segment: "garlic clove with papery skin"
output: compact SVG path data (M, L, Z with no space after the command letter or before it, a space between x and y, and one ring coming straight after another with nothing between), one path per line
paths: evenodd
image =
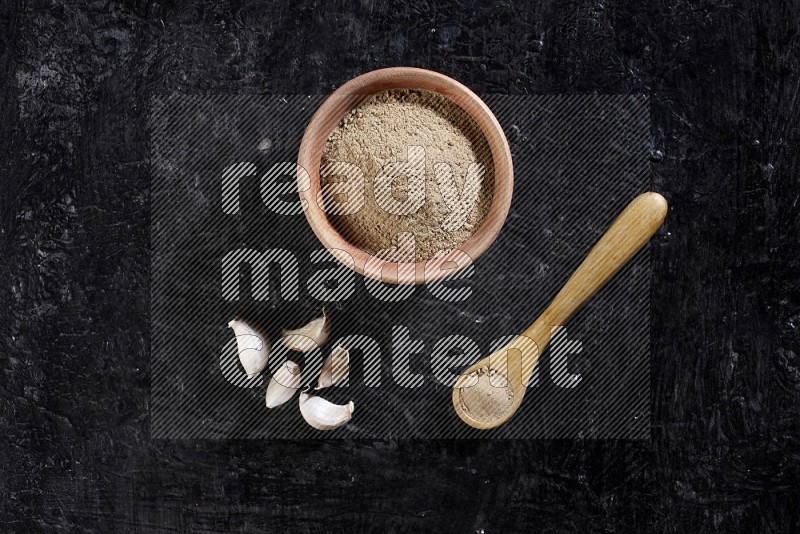
M232 329L236 338L238 356L248 378L252 379L262 372L266 366L268 361L271 345L268 337L250 324L240 320L234 319L227 324Z
M323 316L315 319L299 329L291 330L283 329L282 334L281 341L288 349L301 352L307 352L322 346L329 336L330 330L330 320L323 311Z
M287 361L273 375L267 387L265 398L267 408L273 408L281 405L289 401L300 387L301 379L301 371L299 365L291 361Z
M354 409L354 404L351 400L348 404L342 405L337 405L319 397L310 395L305 391L300 394L299 404L301 413L305 421L311 426L316 429L324 431L332 430L340 427L346 424L352 417Z
M349 351L339 344L325 360L317 385L315 389L318 390L336 385L346 378L349 372Z

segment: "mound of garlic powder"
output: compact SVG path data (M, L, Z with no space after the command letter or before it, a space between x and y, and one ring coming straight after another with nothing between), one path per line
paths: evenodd
M323 152L321 164L322 185L351 180L346 173L331 171L336 163L343 162L355 165L364 173L363 207L353 213L329 213L330 221L348 242L371 254L396 247L391 261L426 261L441 251L449 251L462 245L483 222L491 206L494 183L494 168L488 143L476 122L455 103L437 93L417 90L390 90L370 96L347 114L329 137ZM376 180L385 165L405 161L417 169L424 167L424 185L399 173L389 186ZM400 213L391 206L408 205L411 194L425 202L409 213ZM409 242L408 233L413 234L413 242ZM425 150L423 161L419 147Z
M463 410L476 421L487 423L493 422L506 415L514 402L514 391L508 384L506 376L493 369L482 368L469 377L468 386L460 388L460 403Z

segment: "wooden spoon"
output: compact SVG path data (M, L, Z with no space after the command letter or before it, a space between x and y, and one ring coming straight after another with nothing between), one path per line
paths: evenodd
M633 257L648 241L662 224L668 209L667 201L658 193L648 192L635 198L614 221L548 307L530 327L503 348L466 369L459 377L453 389L452 398L455 411L464 422L477 429L495 428L509 420L520 406L539 356L544 351L556 329L562 325ZM491 369L491 387L480 387L478 376Z

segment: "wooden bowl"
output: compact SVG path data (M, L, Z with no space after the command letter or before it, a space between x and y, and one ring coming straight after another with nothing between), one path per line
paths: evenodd
M305 215L314 233L331 254L350 268L369 278L392 284L422 284L446 278L467 267L489 248L501 230L509 210L513 187L513 171L511 155L507 140L499 123L485 103L464 85L444 75L429 70L407 67L394 67L368 72L351 80L329 95L312 117L305 130L298 153L298 188ZM370 95L390 89L414 89L431 91L441 94L462 108L479 126L489 146L494 167L494 186L492 202L484 220L467 241L458 248L443 256L421 262L397 263L380 259L353 245L343 238L330 221L325 211L321 193L320 170L322 152L330 135L347 113Z

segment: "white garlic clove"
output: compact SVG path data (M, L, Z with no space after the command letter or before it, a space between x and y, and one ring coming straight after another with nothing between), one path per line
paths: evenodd
M340 345L338 345L325 360L316 388L317 390L333 386L339 383L347 377L349 372L349 351Z
M282 334L281 341L288 349L301 352L307 352L322 346L329 336L330 330L330 322L323 309L323 316L315 319L299 329L291 330L283 329Z
M267 408L273 408L282 405L291 399L296 391L300 388L301 378L301 371L299 365L292 361L288 361L276 371L272 377L267 387L265 398Z
M241 363L248 377L252 379L264 370L267 364L271 346L270 342L268 337L257 329L244 321L237 320L233 320L228 323L228 327L232 329L236 338L238 355Z
M301 413L304 419L308 424L316 429L324 431L336 429L346 424L352 417L354 409L354 404L351 400L347 405L337 405L319 397L315 396L311 396L306 392L301 392L299 400L299 404Z

